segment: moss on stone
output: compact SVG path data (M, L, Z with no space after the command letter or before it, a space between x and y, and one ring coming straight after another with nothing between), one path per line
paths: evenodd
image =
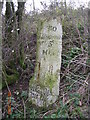
M45 84L44 86L43 81L39 80L35 80L35 77L33 75L32 79L30 79L29 85L31 89L32 85L39 86L40 86L41 89L45 88Z
M57 73L52 75L53 74L48 73L48 75L47 73L45 79L39 80L35 80L35 79L34 75L33 78L30 80L29 85L31 88L32 86L32 84L36 86L40 86L41 89L44 89L46 87L50 88L50 92L52 92L52 89L56 83L58 78L57 77Z
M45 83L45 87L46 86L51 89L50 90L52 93L52 89L57 81L58 77L57 79L57 75L53 74L53 75L49 73L47 75L46 73L45 81L44 85Z

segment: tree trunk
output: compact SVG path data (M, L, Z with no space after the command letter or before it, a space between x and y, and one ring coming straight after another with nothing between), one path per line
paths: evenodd
M67 15L67 7L66 0L64 1L65 9L65 15Z
M13 2L6 2L6 6L5 19L5 40L8 44L9 47L11 47L13 39L13 32L12 34L14 24L13 23L15 18L14 17L14 7Z
M34 0L33 1L33 9L35 12L35 4Z
M20 34L21 27L22 23L22 17L24 8L25 2L18 2L18 9L16 14L18 17L18 21L17 19L18 23L18 34Z

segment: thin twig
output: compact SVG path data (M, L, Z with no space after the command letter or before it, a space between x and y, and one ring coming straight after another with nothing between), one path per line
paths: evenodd
M8 85L6 78L4 71L2 71L2 72L4 76L6 85L9 92L11 92L11 91Z
M26 108L25 103L23 98L22 98L24 110L24 119L26 119Z
M23 112L22 112L16 108L16 109L19 113L23 114ZM12 106L15 108L15 106L13 104Z
M43 118L45 115L50 114L51 114L57 111L57 109L48 111L46 113L45 112L41 118Z

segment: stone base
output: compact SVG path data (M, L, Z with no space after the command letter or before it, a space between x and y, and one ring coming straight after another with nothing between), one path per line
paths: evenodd
M46 87L43 89L39 86L33 85L33 86L29 88L29 99L32 103L33 104L37 105L35 106L43 107L47 107L51 104L52 104L57 100L58 96L52 95L50 90L48 90L50 89Z

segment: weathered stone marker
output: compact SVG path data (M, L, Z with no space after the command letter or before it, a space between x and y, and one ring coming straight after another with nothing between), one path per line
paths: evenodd
M29 90L29 97L31 102L36 105L40 107L46 107L51 104L53 103L57 100L59 93L60 74L61 61L62 43L62 27L60 22L61 21L55 18L52 18L52 19L44 21L39 27L42 28L39 32L39 36L37 42L37 55L36 66L34 76L30 81Z

